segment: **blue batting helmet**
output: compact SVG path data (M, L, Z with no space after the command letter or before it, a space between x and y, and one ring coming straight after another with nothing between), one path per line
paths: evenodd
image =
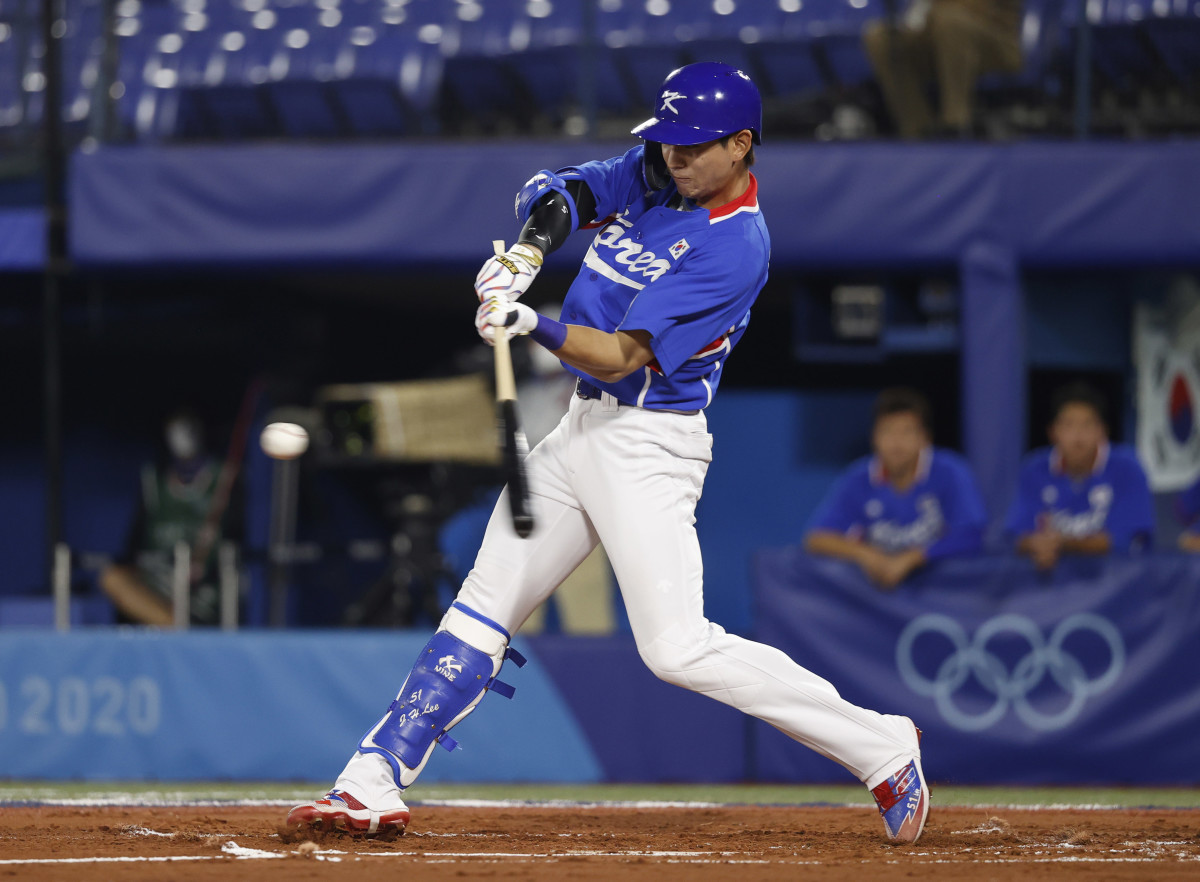
M754 143L761 143L762 105L760 94L750 78L744 72L727 64L715 62L698 62L677 69L666 76L655 103L655 115L633 129L632 133L648 141L679 146L696 145L747 129L752 132Z

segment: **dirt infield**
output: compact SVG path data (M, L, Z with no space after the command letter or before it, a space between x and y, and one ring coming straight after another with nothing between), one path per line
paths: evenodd
M279 827L287 809L277 806L157 807L0 807L0 878L51 880L274 880L434 879L591 880L634 879L675 880L857 879L1008 880L1028 879L1179 880L1200 878L1200 812L1192 810L933 808L925 835L917 846L888 845L872 809L832 807L532 807L415 806L408 834L390 841L356 840L332 833L319 841L293 837Z

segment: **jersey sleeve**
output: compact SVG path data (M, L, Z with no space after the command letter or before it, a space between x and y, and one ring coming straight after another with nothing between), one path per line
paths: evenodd
M622 213L645 189L642 173L643 145L637 145L621 156L601 161L595 161L559 169L558 174L565 180L580 180L586 183L596 201L595 218L579 218L580 225L584 226L596 220Z
M1113 502L1104 528L1110 534L1113 550L1124 551L1135 547L1148 548L1154 535L1155 521L1153 500L1144 471L1133 453L1129 452L1114 464L1112 479L1113 487Z
M860 470L853 466L846 472L840 476L823 499L820 505L810 518L805 529L805 533L819 530L845 534L862 525L858 513L862 511L861 493L856 489L861 479Z
M946 470L946 481L939 494L945 520L945 532L925 550L926 558L930 561L950 556L972 554L980 551L987 519L982 497L973 474L965 462L942 454Z
M1016 540L1021 536L1036 531L1038 517L1041 511L1040 486L1040 474L1036 460L1028 459L1020 471L1017 493L1010 506L1005 521L1005 531L1009 538Z
M743 322L766 278L767 262L765 247L752 224L737 225L726 222L710 232L702 244L688 252L676 272L663 276L646 287L635 297L619 327L623 330L645 330L652 336L651 347L661 370L668 376L694 355L721 338Z

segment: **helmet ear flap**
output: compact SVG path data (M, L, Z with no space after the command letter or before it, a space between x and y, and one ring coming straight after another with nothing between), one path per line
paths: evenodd
M652 141L647 141L644 148L643 167L644 180L648 188L655 191L661 190L667 187L671 180L662 152L660 143Z

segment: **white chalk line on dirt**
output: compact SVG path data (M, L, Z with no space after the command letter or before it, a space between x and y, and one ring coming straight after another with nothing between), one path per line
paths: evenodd
M793 858L781 855L772 859L753 858L738 852L632 850L628 851L570 850L543 852L351 852L330 849L313 851L303 855L298 851L270 851L242 846L231 840L223 844L219 855L189 855L0 859L0 866L27 866L126 863L156 863L221 860L231 858L243 860L298 858L337 862L347 859L395 858L428 864L464 862L527 863L546 862L583 857L622 860L652 858L680 864L778 864L817 865L822 861ZM990 856L976 852L966 857L972 862L996 864L1037 863L1088 863L1101 864L1200 861L1200 855L1157 850L1148 855L1111 854L1099 855L1026 854L1012 857ZM962 863L961 859L935 857L932 853L913 854L911 860L887 860L892 864ZM1146 843L1155 847L1174 843L1165 843Z
M442 852L417 854L404 852L371 852L357 853L332 850L319 850L303 856L310 859L338 862L346 858L406 858L424 863L457 862L465 860L482 861L532 862L584 857L611 858L663 858L680 863L740 862L749 863L770 863L759 859L738 859L738 852L711 852L639 851L621 852L586 850L530 853L512 852ZM204 855L89 857L31 859L0 859L0 866L31 866L104 863L151 863L219 860L230 857L238 859L277 859L302 857L298 851L274 852L243 847L231 841L223 844L220 855Z

